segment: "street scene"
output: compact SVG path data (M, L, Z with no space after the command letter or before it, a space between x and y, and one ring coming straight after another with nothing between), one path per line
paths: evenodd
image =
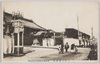
M98 18L99 20L98 9L98 2L2 2L2 6L3 12L2 10L3 18L2 24L3 26L2 50L2 62L53 62L68 62L75 61L79 62L84 61L98 61L98 57L99 53L98 52L99 36L99 32L98 28L99 24ZM27 7L27 11L26 9Z
M88 56L90 50L89 48L85 48L84 50L83 48L78 48L79 49L79 52L77 54L73 54L69 52L69 53L59 54L59 51L57 50L57 47L56 48L55 47L52 47L52 48L36 47L36 46L34 47L34 46L31 47L29 46L29 47L24 47L25 49L24 49L24 56L21 56L21 57L13 57L13 56L9 56L4 59L6 61L7 60L7 61L13 61L17 59L18 61L27 61L27 60L55 60L56 61L56 60L87 60L87 56ZM52 51L51 54L50 51ZM44 51L45 53L43 53ZM24 58L26 58L25 60ZM55 48L53 49L53 48ZM33 55L33 54L35 54ZM13 58L13 59L12 59ZM24 60L23 60L24 59Z

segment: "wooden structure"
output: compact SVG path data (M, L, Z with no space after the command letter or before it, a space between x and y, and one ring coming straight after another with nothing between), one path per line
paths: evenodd
M14 54L16 54L18 56L23 55L23 42L24 44L23 39L24 29L24 25L22 21L20 20L14 20L13 19L12 24L14 28L14 40L15 40L14 44L13 48L14 46Z
M73 28L66 28L65 31L64 36L65 34L65 37L69 38L78 39L79 41L79 46L83 45L84 47L89 46L90 40L90 35L87 34L80 31L79 30L79 34L78 35L78 30L77 30Z
M40 27L42 26L37 25L36 23L31 20L24 18L19 14L20 15L13 15L6 12L4 12L3 17L3 25L4 23L3 28L4 28L3 31L3 35L4 35L12 36L13 33L14 39L14 47L13 45L14 49L14 51L13 49L14 54L18 55L18 56L23 54L23 46L26 45L32 45L34 37L34 33L35 34L39 31L43 31L47 29Z

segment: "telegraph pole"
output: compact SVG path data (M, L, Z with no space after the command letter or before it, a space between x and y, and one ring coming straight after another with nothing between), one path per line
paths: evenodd
M93 39L93 26L91 29L92 41Z
M77 23L78 35L78 40L79 38L79 24L78 13L77 16Z
M80 37L81 37L79 33L79 22L78 13L77 16L77 23L78 35L78 39L79 47L81 44Z
M93 45L93 26L91 29L91 39Z

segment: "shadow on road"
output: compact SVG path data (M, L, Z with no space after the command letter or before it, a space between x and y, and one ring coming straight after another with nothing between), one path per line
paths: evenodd
M5 53L4 58L11 57L21 57L27 54L35 51L36 50L29 50L27 51L26 51L22 54L24 55L19 55L19 56L16 54L6 54Z
M31 50L24 52L24 55L32 52L35 52L35 50Z
M69 60L78 55L79 56L83 53L80 52L76 53L72 53L69 52L62 54L57 53L59 54L51 54L48 56L43 56L39 58L45 58L49 60L54 60L52 59L61 60L66 60L64 59Z

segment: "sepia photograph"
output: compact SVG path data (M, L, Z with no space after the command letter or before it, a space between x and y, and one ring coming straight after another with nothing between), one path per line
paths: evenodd
M99 62L99 2L97 1L2 1L2 40L1 44L2 50L1 54L2 58L1 61L4 62L48 62Z

